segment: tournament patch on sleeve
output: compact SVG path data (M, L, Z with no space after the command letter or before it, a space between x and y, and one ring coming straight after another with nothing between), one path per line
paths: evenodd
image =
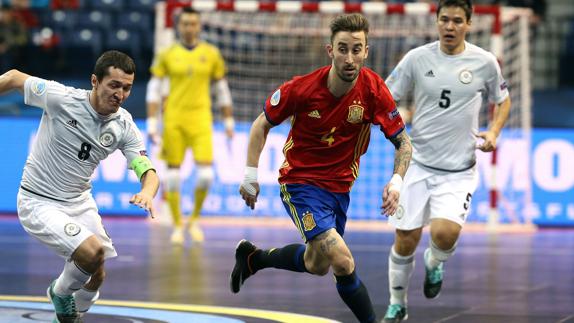
M388 113L388 116L390 120L394 120L396 117L400 115L398 110L396 107L394 110Z
M40 96L44 94L46 91L47 85L45 80L37 78L34 78L32 81L32 85L31 83L30 88L33 94L37 95L35 96Z
M270 102L271 106L277 106L279 104L281 96L281 90L279 89L277 89L273 94L271 97Z

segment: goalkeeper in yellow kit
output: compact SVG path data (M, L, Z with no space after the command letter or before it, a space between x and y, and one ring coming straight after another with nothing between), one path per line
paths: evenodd
M170 240L175 244L183 244L185 232L180 207L180 169L187 147L192 149L197 171L193 212L187 225L193 241L201 242L205 238L197 223L202 206L214 177L212 166L213 157L211 97L210 96L211 86L214 86L218 106L222 107L226 134L230 139L233 135L234 122L232 114L231 94L225 78L225 63L218 49L214 46L200 40L201 25L199 12L187 7L179 15L177 23L179 42L172 45L155 57L150 70L152 75L147 87L146 101L147 105L147 132L153 143L159 143L158 122L158 113L162 99L162 83L165 79L169 80L169 93L163 110L162 158L167 162L168 170L164 177L164 192L173 217L174 230Z

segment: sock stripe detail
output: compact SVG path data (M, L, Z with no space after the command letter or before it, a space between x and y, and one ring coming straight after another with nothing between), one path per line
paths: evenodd
M89 273L83 269L74 261L72 261L76 268L84 274L88 276L90 276L93 274Z
M408 258L406 257L397 257L393 252L391 253L390 254L390 258L393 263L400 265L406 265L414 262L414 255L408 256Z

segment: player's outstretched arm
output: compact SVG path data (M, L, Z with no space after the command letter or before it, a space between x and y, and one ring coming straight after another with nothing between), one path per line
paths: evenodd
M248 206L253 210L259 193L259 186L257 180L257 169L261 153L264 147L269 130L274 126L266 120L264 113L261 113L253 123L250 132L248 147L248 151L245 175L239 191L247 206Z
M147 111L146 128L149 138L153 144L159 144L158 121L158 115L160 107L161 101L161 94L162 78L152 76L148 82L146 89L146 103Z
M25 80L31 76L21 72L15 69L12 69L5 73L0 76L0 94L4 94L8 92L13 90L17 90L21 93L23 93Z
M497 143L497 139L508 118L511 106L511 100L509 95L504 101L496 106L494 113L494 117L492 122L488 131L478 133L477 137L481 138L484 140L482 144L478 145L477 148L484 152L490 152L496 149Z
M383 198L382 213L387 216L393 216L398 207L399 197L403 179L405 175L411 160L412 151L412 147L410 139L405 129L396 136L390 139L395 147L394 168L394 173L389 183L385 187L383 193Z
M130 203L138 206L148 211L151 217L154 218L153 207L152 203L155 196L158 190L159 186L159 179L154 169L149 169L142 175L141 180L141 191L133 195L131 199L130 198Z
M214 84L216 92L217 101L216 105L222 109L223 119L225 131L228 138L233 138L235 124L233 114L232 102L232 98L228 83L226 79L222 78L223 79L216 80Z

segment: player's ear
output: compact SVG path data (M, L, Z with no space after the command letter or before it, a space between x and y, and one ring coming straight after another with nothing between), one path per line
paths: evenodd
M333 49L333 48L332 44L327 44L325 47L329 57L332 59L334 58Z
M369 46L367 44L365 47L365 54L364 59L367 59L368 57L369 50Z
M91 77L91 84L93 88L96 88L98 83L97 80L97 78L95 74L92 74Z

